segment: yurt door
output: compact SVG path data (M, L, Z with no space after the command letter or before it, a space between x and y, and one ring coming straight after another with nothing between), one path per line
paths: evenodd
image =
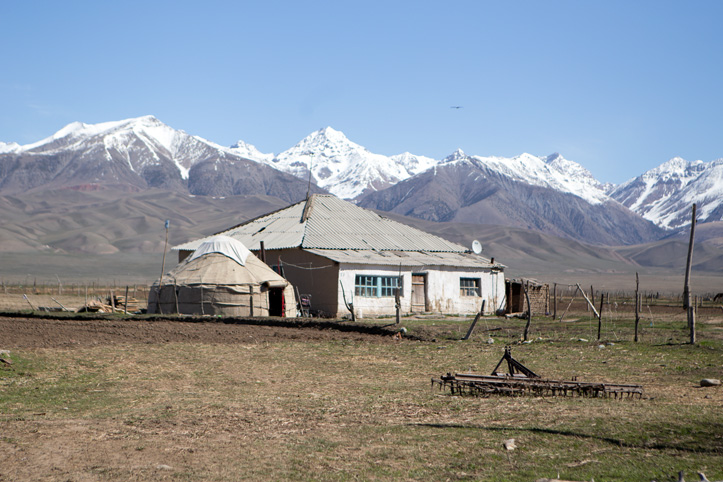
M268 297L269 301L269 316L283 316L284 311L283 302L283 288L270 288Z

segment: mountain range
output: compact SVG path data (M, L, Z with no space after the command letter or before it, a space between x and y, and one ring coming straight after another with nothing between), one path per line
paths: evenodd
M33 144L0 143L0 197L27 193L110 190L138 193L154 188L184 195L211 197L242 196L271 196L285 203L297 202L311 192L330 192L368 208L431 221L503 225L536 231L596 245L631 245L656 241L675 234L690 223L690 204L698 203L698 223L723 220L723 158L709 163L676 158L618 186L604 185L581 165L558 154L540 157L524 154L510 158L469 155L459 150L440 161L406 152L392 157L373 153L346 138L343 133L328 127L314 132L291 148L278 154L265 154L243 140L228 148L167 126L151 115L127 120L97 124L72 123L51 136Z
M309 188L308 184L296 177L240 156L229 149L165 125L152 115L128 120L90 125L77 122L68 125L53 135L36 143L22 146L15 143L0 145L0 193L17 193L35 190L60 189L92 190L109 188L134 192L155 188L202 196L256 195L272 195L290 203L297 202L305 197ZM326 192L313 185L312 192Z

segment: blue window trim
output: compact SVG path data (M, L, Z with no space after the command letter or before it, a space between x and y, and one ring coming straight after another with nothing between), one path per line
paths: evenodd
M401 276L395 276L369 275L357 274L355 277L355 296L383 298L395 298L395 288L401 289L403 285Z

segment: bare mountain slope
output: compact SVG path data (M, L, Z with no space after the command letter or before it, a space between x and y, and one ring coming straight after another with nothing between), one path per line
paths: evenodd
M530 171L523 165L506 172L481 159L457 153L453 159L382 191L367 195L358 202L361 206L434 221L508 225L602 245L634 244L658 239L664 233L661 229L604 195L601 191L595 192L590 188L580 187L581 191L588 190L588 196L583 197L570 188L566 192L551 186L552 182L533 184L515 173ZM534 157L526 162L536 162Z
M132 194L111 190L84 192L72 190L58 190L0 197L0 278L18 282L30 276L56 281L55 277L109 281L117 279L132 283L150 281L159 275L165 235L164 220L170 219L169 245L178 244L223 230L257 216L285 207L288 203L269 196L236 196L221 198L183 195L171 191L155 190ZM686 243L678 240L619 248L596 246L531 230L505 226L426 221L390 213L380 213L467 246L476 238L482 242L485 254L508 266L506 276L535 277L546 281L591 282L602 287L605 279L612 290L620 282L632 282L635 272L648 273L656 280L673 279L672 286L676 286L683 273ZM699 273L710 273L716 279L723 268L723 245L711 243L712 239L697 244L694 259L694 282L699 283ZM175 257L169 254L166 261L166 269L175 265Z
M151 190L133 194L107 190L96 192L81 192L70 190L58 190L12 196L0 196L3 223L0 227L0 251L26 252L81 253L101 255L117 253L162 253L165 235L164 220L170 219L170 244L176 244L200 237L267 212L282 208L289 204L277 198L266 196L235 196L223 198L197 197L161 190Z

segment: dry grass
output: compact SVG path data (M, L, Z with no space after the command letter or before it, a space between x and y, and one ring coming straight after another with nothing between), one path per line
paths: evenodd
M134 344L13 351L14 369L0 371L0 407L3 430L0 447L6 461L0 465L0 480L383 480L528 480L555 476L575 480L663 480L680 470L701 470L720 479L723 448L722 390L696 388L703 377L720 376L723 346L716 336L700 345L618 343L601 348L595 343L577 342L561 327L555 336L513 349L514 356L546 376L645 384L646 396L642 401L568 398L459 398L430 389L430 379L448 371L491 370L501 356L503 335L494 346L485 344L486 335L467 343L446 339L455 333L438 327L465 321L429 320L427 329L439 329L439 343L345 340L316 341L287 339L234 344L184 343ZM503 449L502 440L516 438L518 448L511 453ZM514 320L509 330L519 332L520 324Z

